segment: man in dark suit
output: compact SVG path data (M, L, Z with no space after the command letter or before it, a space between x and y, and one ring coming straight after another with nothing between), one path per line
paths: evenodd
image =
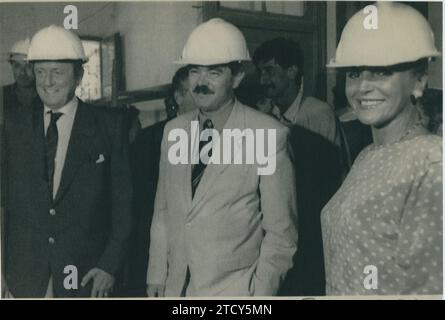
M289 272L279 293L280 296L320 296L325 295L325 278L320 216L321 210L341 185L342 179L342 169L340 153L340 148L325 137L302 126L292 125L290 129L290 143L295 156L295 181L297 193L299 247L294 257L294 266Z
M75 34L60 27L52 26L41 30L33 37L27 58L33 65L36 76L36 87L41 100L34 104L31 112L14 112L5 118L8 189L5 260L6 295L16 297L106 297L111 293L115 280L115 276L122 264L131 230L131 185L127 148L122 127L122 118L119 114L83 103L73 94L83 75L82 63L87 60L80 40Z

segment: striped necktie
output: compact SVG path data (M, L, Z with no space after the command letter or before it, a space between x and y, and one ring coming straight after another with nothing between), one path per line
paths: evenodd
M193 166L192 173L192 199L194 196L195 192L204 173L207 164L202 162L200 156L199 159L199 163ZM206 145L210 143L212 143L212 136L209 136L209 137L208 141L201 141L201 139L200 138L199 147L199 155L201 155L201 151L204 147ZM203 130L209 129L213 129L213 125L212 120L208 119L204 121ZM212 154L212 152L211 148L208 154L209 156L210 158Z
M53 181L55 166L55 158L57 149L58 141L58 134L57 123L58 119L62 116L62 113L56 113L50 110L50 117L51 115L50 123L48 127L45 139L45 153L46 165L47 179L51 196L53 193Z

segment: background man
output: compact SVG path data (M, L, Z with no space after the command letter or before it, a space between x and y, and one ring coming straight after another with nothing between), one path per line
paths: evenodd
M188 65L190 91L200 111L189 112L167 123L161 148L160 172L151 233L150 254L147 278L147 292L149 296L270 296L276 294L282 280L292 264L292 257L296 249L296 205L293 167L290 160L287 141L288 129L273 119L238 102L233 93L244 76L240 61L250 60L244 37L237 28L221 19L212 19L196 28L191 34L185 46L180 63ZM171 130L179 128L184 129L192 141L200 140L198 136L190 137L192 120L199 121L201 129L213 128L219 131L223 129L276 129L276 170L274 174L261 176L257 174L258 164L189 164L170 164L167 153L172 143L167 137ZM204 144L200 142L200 150Z
M37 94L35 86L35 77L31 66L26 59L29 47L30 39L20 40L13 45L10 51L8 60L12 69L15 82L3 88L3 99L2 101L5 109L16 109L23 106L25 107L29 107ZM1 92L0 96L2 96Z
M323 250L321 233L320 214L321 210L340 185L343 171L342 155L340 147L340 137L333 108L326 103L315 98L306 96L304 92L303 83L304 58L300 47L295 41L283 38L277 38L263 43L254 53L253 60L260 74L260 83L265 89L266 100L264 104L258 104L259 109L274 116L284 124L290 127L290 142L295 155L295 164L299 229L298 228L299 241L298 250L294 258L294 266L289 272L279 293L285 296L308 295L324 295L325 289Z
M254 63L260 73L260 83L265 89L265 93L268 99L258 106L262 110L272 114L283 123L288 125L293 124L297 124L324 137L334 143L339 144L339 139L337 131L335 114L333 108L326 103L313 97L306 96L304 93L303 83L304 57L299 44L289 39L279 38L264 42L255 52L253 58Z
M8 172L8 197L5 259L6 282L9 287L7 294L16 297L105 297L109 295L115 281L114 276L122 264L131 227L131 189L129 165L120 116L107 110L83 103L74 95L83 75L83 63L87 60L80 39L73 33L57 26L51 26L38 31L31 41L28 57L34 68L37 90L42 102L38 101L32 107L32 112L17 112L5 121L6 148ZM68 275L72 276L69 281L64 281Z

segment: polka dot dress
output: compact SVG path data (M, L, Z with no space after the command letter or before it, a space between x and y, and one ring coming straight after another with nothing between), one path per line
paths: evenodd
M322 211L322 223L326 276L326 291L328 295L378 295L419 294L442 294L442 137L423 135L404 141L383 146L369 146L358 156L348 176L339 190Z

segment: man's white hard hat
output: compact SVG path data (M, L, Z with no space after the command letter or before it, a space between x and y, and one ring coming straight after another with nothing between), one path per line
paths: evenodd
M52 25L42 29L35 34L31 41L27 59L28 61L47 60L80 60L86 63L88 60L85 54L83 46L79 37L75 33L58 26Z
M23 40L20 40L14 43L10 51L9 52L9 58L12 59L14 55L20 55L27 56L30 44L30 40L31 39L27 38Z
M222 64L237 61L251 61L245 38L239 29L233 25L220 18L214 18L196 27L190 35L184 47L181 58L175 62L179 64L210 65Z

